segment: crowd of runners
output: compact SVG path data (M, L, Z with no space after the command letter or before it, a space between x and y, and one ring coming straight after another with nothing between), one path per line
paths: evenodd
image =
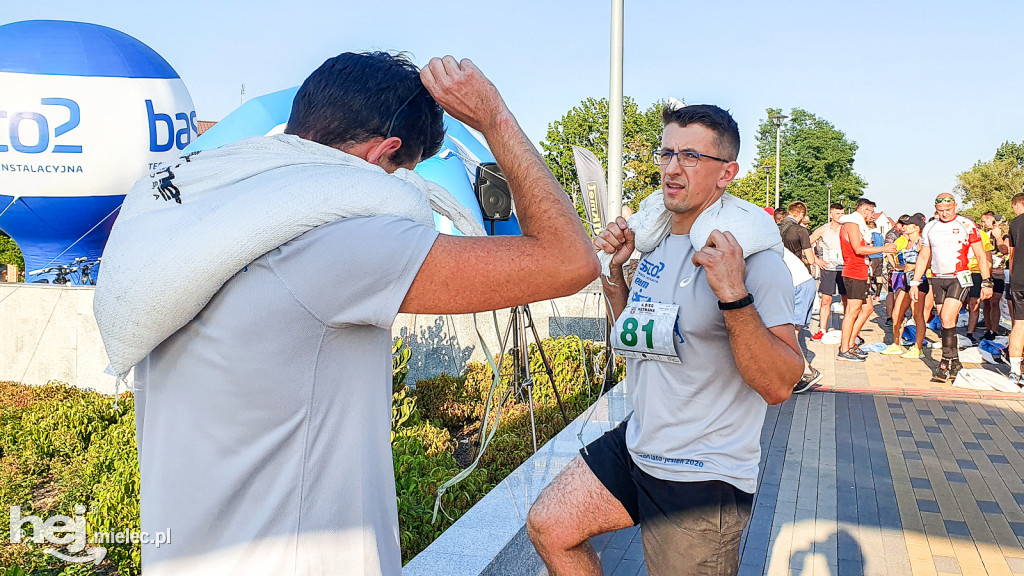
M859 199L849 215L839 203L830 205L828 222L811 232L805 203L796 201L783 210L772 211L786 248L785 260L793 276L797 331L807 327L811 340L838 343L838 361L865 362L869 354L859 333L872 314L882 314L876 306L884 302L886 344L880 353L924 362L927 330L933 330L942 357L932 369L932 382L953 382L963 367L958 353L967 346L979 346L1010 366L1009 382L1024 388L1021 370L1024 341L1024 268L1018 260L1024 256L1013 248L1024 243L1024 193L1015 195L1011 202L1015 218L1009 222L1002 216L988 211L976 222L958 213L956 200L951 193L937 195L932 214L905 214L894 220L865 198ZM804 392L823 378L821 372L805 362L804 375L794 388L795 393ZM817 326L812 327L812 308L820 298ZM1012 322L1010 331L999 324L1003 316Z

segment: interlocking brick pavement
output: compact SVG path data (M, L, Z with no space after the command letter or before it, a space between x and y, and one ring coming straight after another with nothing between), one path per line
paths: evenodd
M761 473L754 510L743 541L740 576L979 575L1024 576L1024 395L962 390L930 381L930 371L940 352L932 349L924 361L872 354L865 363L836 362L837 347L811 342L808 346L813 365L824 373L823 381L815 389L769 409L761 438L762 450ZM591 540L601 556L605 575L647 574L637 527ZM873 318L862 333L868 343L881 341L888 332Z

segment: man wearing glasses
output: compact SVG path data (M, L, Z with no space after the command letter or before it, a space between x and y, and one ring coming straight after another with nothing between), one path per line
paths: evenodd
M910 283L910 296L915 303L919 297L920 280L930 267L932 274L929 284L940 307L939 315L941 324L942 357L939 363L933 370L932 381L944 382L949 378L954 378L962 367L959 361L956 325L960 310L968 295L973 284L969 263L968 252L972 250L977 261L981 277L980 300L986 300L992 296L994 283L990 275L990 264L983 246L979 230L971 220L957 214L956 200L950 192L936 196L935 203L937 218L929 222L922 232L922 246L915 268L914 279Z
M646 253L630 286L621 268L635 248L635 236L621 217L593 241L597 248L612 255L610 277L603 280L612 313L625 328L631 319L626 302L643 302L665 307L674 335L667 360L627 359L627 384L634 412L630 419L586 447L539 496L526 519L529 534L551 574L602 574L601 562L587 541L593 536L640 523L646 565L651 575L736 574L740 537L749 518L756 485L760 454L759 437L767 406L787 400L805 365L793 329L794 308L792 279L781 257L773 251L756 252L744 260L740 245L728 230L714 230L704 246L694 246L690 239L691 226L703 211L717 204L738 170L739 133L734 119L722 108L705 105L663 109L663 148L655 152L671 231L652 252ZM753 205L750 218L765 218ZM733 222L734 231L751 223Z

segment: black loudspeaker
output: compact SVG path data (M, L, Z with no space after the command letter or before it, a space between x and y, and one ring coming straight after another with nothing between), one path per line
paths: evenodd
M496 221L508 220L512 213L512 198L507 181L497 163L482 163L477 167L475 188L475 192L485 220Z

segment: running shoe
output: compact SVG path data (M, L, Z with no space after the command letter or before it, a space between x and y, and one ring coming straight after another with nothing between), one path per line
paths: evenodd
M976 346L978 343L973 334L969 333L967 335L966 333L966 338L970 341L972 345Z
M858 336L855 339L855 343L854 341L855 346L859 346L865 343L864 339Z
M795 394L800 394L810 389L815 384L821 380L823 376L820 371L811 367L811 373L803 375L800 380L795 386L793 392Z
M869 356L869 353L863 350L858 346L852 346L849 351L860 358L865 359Z
M959 372L963 367L958 358L952 358L949 362L949 379L955 379Z
M886 326L891 326L893 325L893 321L892 318L886 318L885 325Z
M949 359L943 358L937 366L933 369L931 381L936 382L946 382L949 375Z
M848 351L844 352L839 352L837 356L837 360L855 362L865 362L865 358L856 355L851 352L853 351Z
M1020 373L1013 372L1011 371L1008 376L1009 381L1017 386L1024 387L1024 379Z
M923 353L920 348L915 346L911 346L906 352L901 355L901 358L912 359L919 359L923 357Z
M811 340L816 341L820 341L824 335L824 331L820 330L819 329L811 338Z
M891 344L880 353L886 355L901 355L905 352L901 346L895 344Z
M986 330L982 337L983 340L989 340L991 341L995 339L996 335L995 333L989 330Z

